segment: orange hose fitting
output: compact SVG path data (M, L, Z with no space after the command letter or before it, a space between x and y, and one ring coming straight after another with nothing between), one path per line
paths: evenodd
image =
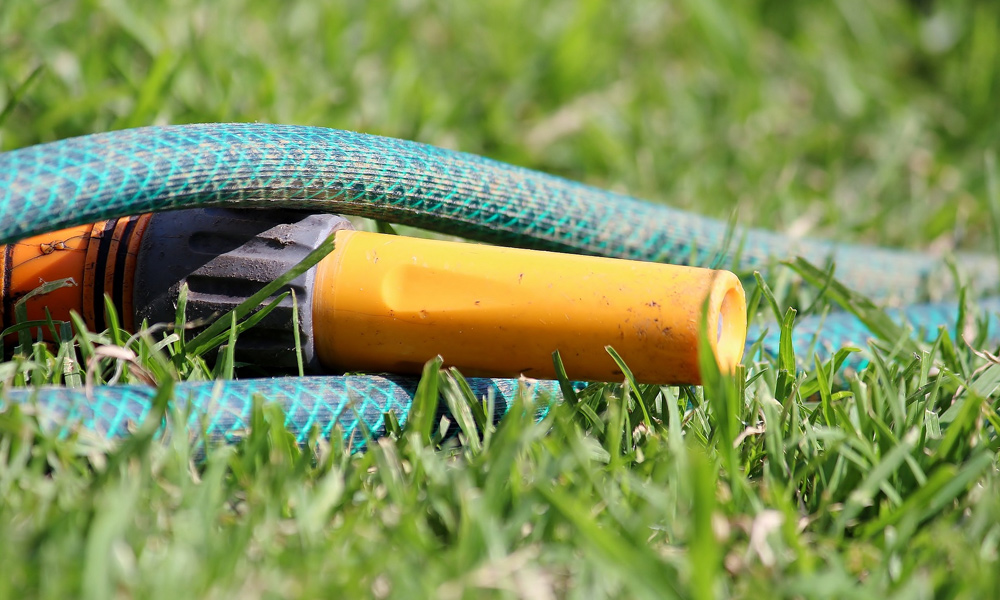
M87 260L87 252L94 226L91 224L33 237L3 247L2 296L2 322L4 329L14 324L14 307L19 300L43 283L69 278L73 279L76 285L59 288L44 295L29 298L26 302L27 317L32 320L46 319L46 308L56 320L68 319L70 310L81 310L81 285Z
M20 299L43 283L64 279L72 279L74 284L28 299L25 304L28 320L44 320L47 312L56 320L68 321L71 311L80 312L89 328L100 331L104 329L104 293L109 294L123 313L123 326L132 329L132 289L136 255L149 214L75 227L32 237L0 248L0 322L5 329L14 323L14 307Z

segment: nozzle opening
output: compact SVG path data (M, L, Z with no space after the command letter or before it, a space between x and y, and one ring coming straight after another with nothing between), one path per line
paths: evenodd
M716 271L713 277L708 302L708 314L705 316L710 326L715 324L714 332L710 329L708 333L708 342L711 346L720 370L725 373L732 373L743 358L743 351L746 344L747 331L746 300L739 277L728 271Z
M718 297L718 292L722 294L721 302L717 301L712 303L719 308L716 322L715 353L720 368L726 372L731 372L742 358L746 341L746 314L745 297L738 279L732 274L717 283L713 295L713 300Z

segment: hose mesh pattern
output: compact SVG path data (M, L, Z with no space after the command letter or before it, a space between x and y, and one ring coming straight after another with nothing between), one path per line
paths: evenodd
M207 206L292 208L376 218L504 245L651 261L704 266L712 262L746 271L765 269L773 260L802 256L814 263L837 262L837 278L866 295L912 301L931 291L945 294L950 283L939 259L923 254L826 242L802 242L759 229L736 229L732 236L737 262L720 247L728 229L722 222L480 157L407 141L322 128L251 124L205 124L132 129L69 139L0 154L0 244L78 224L139 213ZM384 432L383 414L394 411L402 419L412 402L412 380L364 376L275 379L175 386L175 399L198 415L208 415L209 434L229 440L244 428L255 395L282 404L288 415L288 424L302 442L314 424L327 436L337 424L356 448L363 445L362 425L376 436ZM7 391L6 402L32 402L103 435L115 438L146 416L154 392L146 388L118 386L94 389L89 396L78 390ZM865 345L870 334L854 316L831 314L814 340L819 321L800 320L795 345L800 354L813 345L822 353L846 345ZM915 305L896 315L933 334L939 326L954 327L955 305ZM981 290L998 287L997 262L980 256L963 256L958 263ZM494 394L501 414L517 384L512 380L470 380L478 394ZM777 353L777 330L764 337L764 353ZM989 312L1000 308L994 301L982 305Z
M241 206L297 208L377 218L505 245L680 264L706 265L716 257L727 227L721 222L481 157L396 139L313 127L247 124L208 124L134 129L80 137L0 154L0 244L70 225L132 214L199 206ZM837 278L862 293L910 299L942 272L940 260L926 255L871 247L815 242L806 244L764 230L735 230L734 245L739 248L739 270L763 269L773 258L786 259L798 254L820 265L830 259L838 263ZM997 271L994 261L976 256L962 257L961 264L982 287L996 287ZM723 257L721 264L729 267L733 257Z
M188 415L187 431L204 431L209 439L231 442L241 439L249 428L254 401L279 404L286 416L285 424L300 445L306 443L314 428L327 440L337 427L353 450L364 449L368 440L386 435L385 416L391 412L401 425L405 423L417 386L417 379L409 377L375 376L327 376L323 377L291 377L237 381L185 382L175 384L172 400L181 413ZM78 427L107 439L125 436L147 418L158 390L145 385L97 386L89 390L82 388L49 387L36 390L9 390L0 404L13 403L37 407L44 421L65 431ZM495 419L505 414L519 392L527 405L545 407L558 390L554 383L481 378L467 380L475 397L492 400Z

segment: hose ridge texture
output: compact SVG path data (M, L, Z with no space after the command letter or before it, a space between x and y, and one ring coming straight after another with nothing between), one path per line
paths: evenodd
M908 302L949 289L952 284L941 259L918 253L826 242L802 242L758 229L736 229L728 255L720 246L727 233L726 223L473 155L395 139L313 127L249 124L205 124L131 129L64 140L0 154L0 244L69 226L138 213L207 206L292 208L376 218L498 244L651 261L706 265L721 255L718 264L746 272L766 269L774 260L802 256L818 265L835 260L837 279L866 295ZM177 395L196 408L214 407L212 414L246 415L248 398L258 392L285 405L290 425L303 440L314 423L326 434L334 420L359 443L361 423L376 435L383 429L382 415L390 409L405 418L407 379L322 377L179 385ZM144 389L121 386L99 389L100 409L90 408L74 389L37 392L36 401L66 415L81 415L84 425L112 437L124 432L124 422L142 415L152 393ZM825 320L818 347L863 342L868 334L854 317L833 314ZM954 329L955 306L935 305L907 307L905 316L916 326L932 332L941 324ZM970 254L957 262L979 289L995 289L1000 280L995 260ZM516 386L509 380L475 380L476 389L508 401ZM211 421L209 433L226 436L241 419ZM24 401L26 392L7 391L7 401ZM777 339L773 334L764 340L764 352L773 352ZM1000 309L1000 302L988 301L979 305L989 313Z

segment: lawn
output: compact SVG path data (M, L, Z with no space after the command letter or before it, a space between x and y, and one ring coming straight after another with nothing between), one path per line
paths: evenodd
M497 426L478 429L466 419L435 420L436 394L418 397L405 429L354 455L337 443L300 448L290 443L279 413L263 399L248 437L236 446L203 445L196 435L161 439L146 428L112 449L82 436L60 437L40 427L30 408L0 411L0 598L322 597L977 598L1000 597L999 364L952 335L917 343L916 352L893 351L909 333L897 328L895 338L872 343L868 369L848 374L810 355L748 356L736 377L709 376L703 388L596 384L536 422L532 405L515 406ZM595 0L347 3L160 0L139 5L118 0L1 0L0 5L0 151L125 126L221 121L254 121L331 127L410 139L487 156L723 219L795 235L925 250L995 253L999 194L995 143L1000 137L1000 4L955 0L791 2L691 0L614 3ZM840 308L830 290L800 284L790 268L777 267L746 283L763 294L751 319L768 323L795 306L798 318ZM0 365L0 387L57 377L41 351ZM458 409L471 401L454 382L458 374L430 369L444 405ZM78 331L79 341L109 337Z

